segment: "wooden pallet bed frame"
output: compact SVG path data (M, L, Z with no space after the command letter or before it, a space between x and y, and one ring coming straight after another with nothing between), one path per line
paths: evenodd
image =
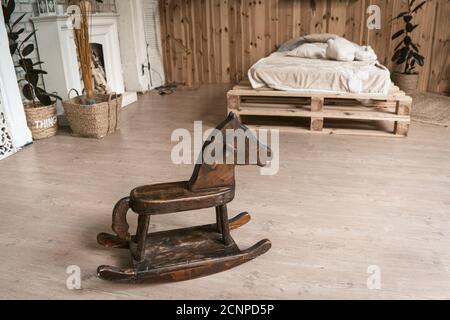
M354 134L365 135L406 137L409 129L412 102L412 98L408 96L396 86L392 84L387 96L368 94L338 93L300 92L292 91L279 91L268 88L260 89L253 89L248 80L244 80L227 93L228 109L240 116L265 116L310 118L310 126L309 131L331 134ZM364 120L387 121L395 124L392 132L379 130L332 128L324 128L324 119L341 119ZM287 127L285 128L300 130L301 126Z

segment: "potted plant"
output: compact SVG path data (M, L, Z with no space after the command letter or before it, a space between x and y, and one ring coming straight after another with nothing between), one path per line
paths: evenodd
M392 37L392 41L402 36L403 37L394 50L392 61L396 63L396 65L402 67L403 71L394 71L392 75L392 79L397 86L407 93L415 93L417 86L419 73L415 70L416 65L423 66L425 58L419 53L419 45L414 43L412 40L412 33L418 26L418 24L414 24L413 19L419 10L424 6L427 1L423 1L414 6L416 0L407 0L407 10L398 14L392 21L402 19L404 24L403 28L394 33Z
M81 136L90 137L101 138L117 130L119 126L120 112L122 101L122 97L113 93L109 94L102 94L94 92L94 83L92 73L92 56L89 31L89 24L91 17L91 11L92 5L90 0L72 0L68 2L69 8L77 7L72 17L73 23L74 38L81 72L81 76L84 87L85 94L81 95L77 92L77 97L71 98L63 102L64 109L71 128L74 133ZM102 0L96 0L96 2L102 3Z
M31 32L27 35L24 34L25 29L18 27L19 22L26 16L26 12L13 21L12 18L15 8L15 0L9 0L3 7L4 18L8 36L10 52L15 62L15 67L24 77L18 80L19 85L22 85L22 94L27 100L24 105L28 126L32 133L33 139L37 140L50 137L55 135L57 131L56 99L61 99L55 94L46 92L46 90L39 85L39 76L47 73L39 67L44 63L41 61L33 62L29 56L36 49L32 43L26 43L34 36L35 31Z

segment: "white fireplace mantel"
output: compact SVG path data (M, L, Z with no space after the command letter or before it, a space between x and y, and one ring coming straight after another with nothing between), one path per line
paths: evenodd
M74 39L73 30L69 28L67 22L68 16L48 16L44 17L36 17L32 19L37 30L36 35L39 51L40 58L44 63L43 68L49 73L44 78L47 92L56 92L65 99L70 89L74 88L80 92L82 89L82 82L80 78L79 67ZM137 100L136 92L125 92L122 72L121 55L117 27L117 21L118 15L113 13L99 13L92 15L90 22L90 43L97 43L102 45L105 65L105 71L108 85L113 92L124 94L123 103L124 106ZM60 115L63 110L59 110Z

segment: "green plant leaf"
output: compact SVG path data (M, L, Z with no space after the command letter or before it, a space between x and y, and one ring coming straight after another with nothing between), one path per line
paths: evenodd
M39 100L40 98L50 103L44 105L48 105L51 104L55 101L51 101L50 97L51 98L54 98L62 101L62 98L55 93L50 93L46 92L43 88L38 87L37 86L35 90L36 92L36 96L37 96ZM41 102L42 104L42 102L40 99Z
M32 85L31 85L28 83L24 85L22 89L22 92L25 98L27 98L29 100L34 100L34 91Z
M418 24L414 25L410 24L412 23L407 23L405 27L406 31L410 33L411 32L418 26Z
M39 69L33 69L28 71L31 73L38 74L47 74L47 72L43 70Z
M394 50L394 52L398 50L403 43L403 41L402 41L398 43Z
M13 55L17 49L18 45L17 43L14 43L9 46L10 50L10 54Z
M418 65L423 66L424 64L424 59L418 58L416 57L415 56L413 61L416 61Z
M56 99L62 101L63 99L55 93L47 93L47 95Z
M408 14L408 15L403 16L404 21L407 23L408 23L412 20L412 16Z
M397 50L394 54L392 58L392 61L397 61L404 58L406 60L408 54L410 50L408 47L402 47L401 49Z
M419 59L424 60L424 57L418 53L414 52L412 53L415 58Z
M414 30L420 25L416 24L407 32L411 32L410 33L414 31Z
M39 78L38 74L30 73L26 73L25 76L25 80L35 87L36 87L39 80Z
M5 7L4 5L3 7L3 11L4 15L5 24L9 24L10 20L10 18L15 9L15 1L13 0L9 0Z
M25 57L32 53L34 49L34 45L32 44L28 44L22 51L22 55Z
M392 61L395 61L399 58L401 53L404 48L402 48L400 49L395 51L393 57L392 56Z
M53 103L48 93L43 89L39 87L36 87L35 90L36 96L41 103L46 106L50 105Z
M33 30L32 32L25 37L22 41L22 43L25 43L26 42L35 34L36 30Z
M33 62L33 66L35 66L40 65L44 63L43 61L38 61L34 63Z
M407 32L410 32L413 26L409 21L408 24L407 22L405 28Z
M415 7L412 11L414 13L415 13L424 6L424 5L427 1L426 0L422 2Z
M405 63L406 59L407 58L399 58L396 62L397 65L401 65L401 64Z
M417 46L413 43L411 41L411 44L410 44L415 51L418 52L419 50Z
M405 59L405 60L407 59L410 52L410 49L408 47L404 47L402 51L401 49L401 52L400 57Z
M397 38L402 35L405 31L404 29L397 31L392 37L391 39L393 40Z
M9 0L7 5L7 9L10 14L12 14L14 12L15 8L15 0Z
M402 17L408 13L409 12L403 12L399 13L396 17L391 19L391 21L397 20L398 19Z
M407 47L404 47L396 51L392 59L392 61L395 61L397 65L398 64L403 64L406 60L410 51L411 50Z
M26 29L22 28L20 29L15 33L19 35L23 33L25 30Z
M15 32L10 32L8 35L9 39L10 39L14 42L15 40L16 42L19 36L19 33Z
M25 58L19 60L19 66L26 71L34 70L33 69L33 63L31 59Z
M51 98L47 95L36 95L36 96L41 103L45 106L48 106L54 103L52 101Z
M405 36L404 40L403 41L406 46L409 46L412 42L412 40L410 36Z
M27 13L23 13L19 18L15 20L16 21L12 24L12 28L14 28L27 14Z

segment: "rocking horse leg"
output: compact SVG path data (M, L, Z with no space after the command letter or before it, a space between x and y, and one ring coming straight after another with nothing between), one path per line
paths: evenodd
M221 205L217 207L219 212L220 223L221 227L222 238L225 245L229 245L232 241L230 233L229 223L228 218L227 209L226 205Z
M148 230L150 221L150 215L139 215L138 220L138 224L136 234L135 241L137 244L136 251L134 255L135 260L140 262L144 260L145 256L146 243L147 235Z
M218 233L222 233L222 228L221 224L220 211L219 207L215 207L216 215L216 223L217 231Z

